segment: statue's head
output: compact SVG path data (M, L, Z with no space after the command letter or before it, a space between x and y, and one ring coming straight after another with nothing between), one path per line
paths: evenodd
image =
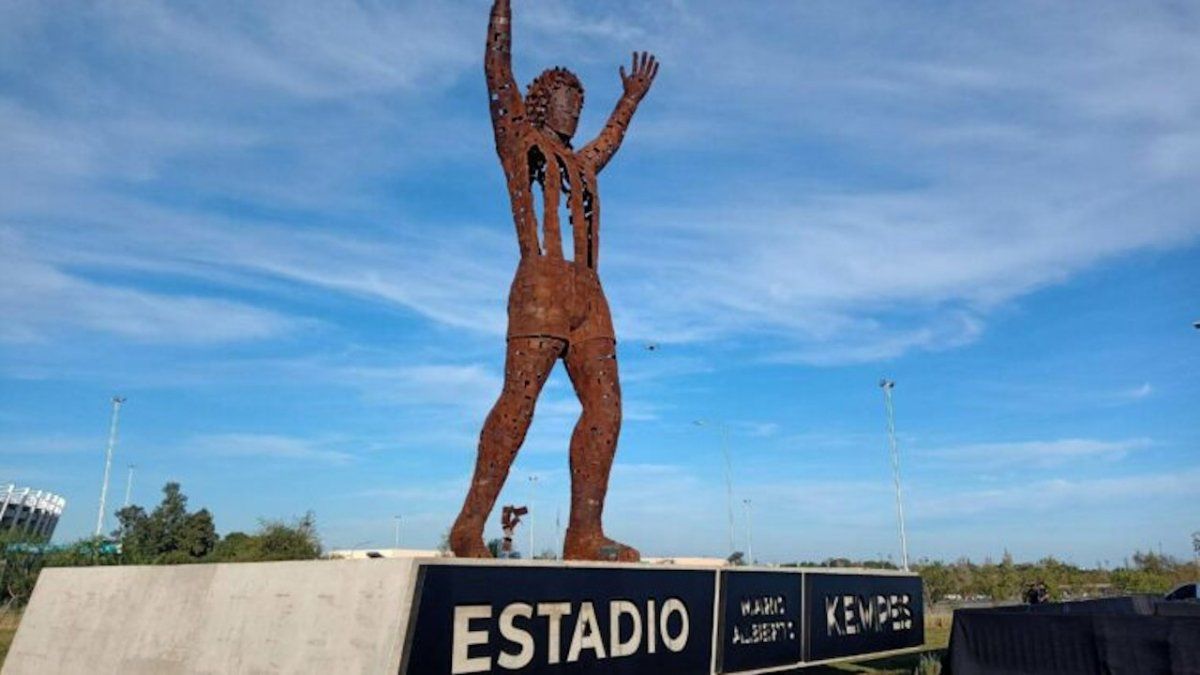
M525 99L528 116L533 124L556 133L565 140L570 140L576 130L584 99L584 89L578 78L567 69L556 67L545 71L530 83Z

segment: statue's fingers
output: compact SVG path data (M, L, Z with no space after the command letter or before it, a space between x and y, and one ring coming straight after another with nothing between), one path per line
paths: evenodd
M659 68L660 62L654 61L651 72L650 77L652 81L655 78L658 72Z
M649 53L644 50L641 55L641 64L643 72L645 72L647 68Z
M627 76L623 65L619 67L620 78L621 76L622 81L626 80Z
M636 51L632 52L631 70L631 74L637 74L638 59L638 55Z

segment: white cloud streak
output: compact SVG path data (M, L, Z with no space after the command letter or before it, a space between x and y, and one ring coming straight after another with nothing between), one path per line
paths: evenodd
M353 461L355 454L337 449L340 444L333 442L281 435L257 433L224 433L199 435L188 440L182 446L183 451L195 455L236 459L260 459L323 463L339 465Z
M1016 483L994 489L957 491L940 495L935 492L924 493L911 499L913 518L918 519L966 519L979 514L987 514L1009 517L1013 514L1025 514L1030 517L1043 512L1059 510L1060 515L1115 508L1137 502L1144 504L1139 511L1143 513L1147 502L1200 497L1200 469L1193 467L1165 473L1144 473L1115 477L1091 478L1054 478Z
M69 326L115 335L137 342L195 345L273 337L297 327L301 321L243 303L224 299L147 292L139 289L92 282L25 256L17 239L0 228L0 262L5 268L6 280L0 287L0 313L8 317L0 328L0 341L15 342L38 341Z
M768 341L767 358L823 365L888 360L913 351L950 349L979 339L994 308L1129 252L1186 245L1200 234L1197 197L1200 89L1185 75L1200 69L1193 11L1106 3L1104 12L1020 3L951 14L935 7L877 8L868 16L840 5L780 3L733 10L721 3L678 3L652 11L634 2L593 9L557 2L519 9L518 62L573 56L596 101L615 94L614 69L628 46L659 48L665 70L612 173L619 176L606 208L606 281L623 338L681 342L753 337ZM6 338L31 339L53 323L109 331L135 340L210 342L276 336L291 328L273 312L232 299L180 297L70 276L65 264L206 280L234 296L253 283L324 291L411 310L431 323L496 335L503 331L503 298L515 259L480 96L461 101L456 88L466 81L477 91L483 12L476 2L390 5L325 4L229 6L105 5L69 21L32 2L9 5L0 38L7 74L21 84L0 97L0 140L20 161L0 174L0 221L32 242L25 275L43 281L29 303L6 299L18 318ZM377 185L393 179L407 195L420 194L428 171L445 172L459 193L488 186L488 223L447 203L434 217L380 198ZM96 40L87 53L62 37L83 25ZM126 314L71 312L91 305L128 308ZM44 41L61 54L52 66L38 57ZM207 203L224 199L251 209L212 209ZM187 318L228 315L224 323ZM289 208L307 215L301 230Z
M1132 452L1152 447L1154 441L1144 438L1126 439L1114 441L1078 438L1063 439L969 444L952 447L916 451L919 456L940 460L953 464L987 469L1006 468L1040 469L1073 464L1117 461L1125 458Z

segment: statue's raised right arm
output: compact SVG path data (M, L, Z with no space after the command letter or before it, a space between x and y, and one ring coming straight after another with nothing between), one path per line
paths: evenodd
M494 0L490 17L485 55L485 72L489 94L491 114L498 153L503 158L507 149L516 137L517 127L525 118L524 104L513 75L511 61L511 13L510 0Z
M633 52L631 70L627 75L623 65L619 71L624 91L609 119L600 134L580 151L580 155L591 164L594 170L598 173L603 169L620 147L629 124L641 101L649 90L658 72L659 64L655 57L647 52Z

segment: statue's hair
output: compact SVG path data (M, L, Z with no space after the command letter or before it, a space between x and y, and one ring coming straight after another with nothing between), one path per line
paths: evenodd
M581 104L584 96L584 88L576 75L565 68L555 67L544 71L529 84L525 99L527 114L531 123L539 127L544 127L552 92L563 87L570 87L579 92Z

